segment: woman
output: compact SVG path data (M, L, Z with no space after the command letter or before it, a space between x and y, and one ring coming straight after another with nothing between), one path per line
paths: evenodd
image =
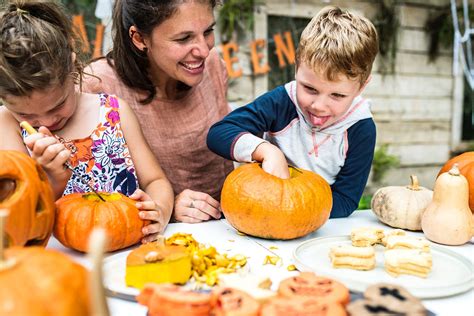
M206 145L206 138L209 127L227 114L229 110L226 98L227 78L226 69L213 46L215 42L213 29L215 25L213 11L217 0L161 1L120 0L115 2L113 19L114 41L113 50L103 59L93 62L86 72L95 75L85 77L83 89L89 92L102 92L114 94L126 100L136 113L145 137L172 185L176 195L173 216L174 220L186 222L197 222L220 218L221 214L218 201L225 176L232 170L232 163L210 152Z

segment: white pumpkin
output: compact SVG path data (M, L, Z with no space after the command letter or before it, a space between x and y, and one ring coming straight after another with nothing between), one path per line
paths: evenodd
M419 186L418 180L415 175L410 175L411 185L405 186L390 186L381 188L375 192L371 202L371 208L381 222L393 227L411 230L421 230L421 218L422 214L432 199L433 195L433 191L423 187Z

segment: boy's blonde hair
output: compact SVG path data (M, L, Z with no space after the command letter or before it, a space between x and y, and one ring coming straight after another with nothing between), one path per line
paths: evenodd
M358 79L361 85L365 84L371 72L373 62L378 52L378 39L375 27L369 20L359 15L344 11L337 7L328 6L324 8L311 20L302 33L296 55L296 65L298 66L303 62L316 72L324 74L328 80L335 80L341 73L351 79Z

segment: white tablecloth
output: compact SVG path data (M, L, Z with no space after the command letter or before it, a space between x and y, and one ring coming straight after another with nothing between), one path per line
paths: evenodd
M218 251L229 253L230 255L239 253L248 256L248 269L253 273L270 277L274 283L274 288L283 279L296 273L287 271L286 267L293 262L293 250L302 242L309 239L325 236L349 235L353 228L367 226L391 229L380 223L371 211L357 211L348 218L340 219L331 219L321 228L312 234L295 240L285 241L264 240L240 235L224 220L195 224L173 223L168 225L164 236L168 237L177 232L191 233L198 242L211 244L216 247ZM473 303L474 299L474 289L468 292L445 298L423 300L424 305L430 310L438 315L474 315ZM109 308L112 316L125 315L146 315L146 308L136 303L115 298L108 298ZM87 266L90 266L84 255L65 248L52 237L47 248L56 249L68 254L75 260ZM474 264L474 243L472 239L471 242L461 246L451 247L444 246L468 258ZM263 265L264 260L267 255L273 255L268 251L269 247L283 259L283 264L279 266ZM410 232L410 234L422 236L422 233L416 233ZM378 281L373 279L374 283Z

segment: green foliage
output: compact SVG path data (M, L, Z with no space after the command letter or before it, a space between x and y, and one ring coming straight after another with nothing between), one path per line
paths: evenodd
M400 24L396 5L397 1L395 0L383 0L378 2L378 9L373 21L374 25L377 30L379 41L379 52L381 57L380 67L379 71L383 73L394 73L397 49L398 44L397 41L397 35Z
M425 29L429 36L429 47L428 52L430 61L434 62L439 55L439 51L441 47L448 48L452 46L454 39L454 28L450 5L442 7L430 15L425 25ZM460 30L463 33L465 28L464 21L463 8L458 6L457 11ZM474 10L469 10L469 20L474 21Z
M360 210L364 210L372 208L371 207L371 205L372 195L363 195L360 200L359 203L358 208L356 209Z
M236 33L238 38L242 38L244 33L247 32L252 31L254 23L254 9L256 5L260 4L260 1L256 0L225 0L219 12L218 19L218 24L222 42L225 43L229 42L232 38L233 34Z
M376 182L380 182L383 178L387 171L389 171L391 168L398 167L400 163L399 158L393 155L388 154L387 150L388 146L385 144L380 146L375 150L374 157L372 165L372 181Z

